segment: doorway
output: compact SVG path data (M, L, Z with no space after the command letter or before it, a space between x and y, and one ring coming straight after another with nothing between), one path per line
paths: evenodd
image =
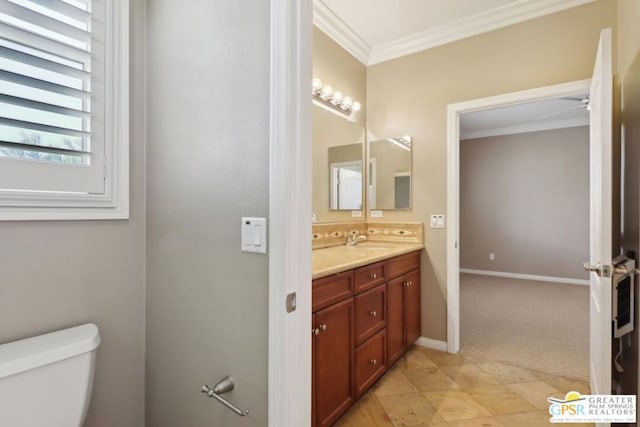
M485 358L541 372L587 381L589 377L589 277L581 265L589 256L589 103L588 92L576 96L548 99L460 114L460 246L461 353L466 356Z

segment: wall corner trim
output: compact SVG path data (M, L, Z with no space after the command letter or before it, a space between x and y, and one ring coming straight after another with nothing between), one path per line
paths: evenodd
M371 51L368 66L394 59L445 44L491 31L515 24L589 3L595 0L531 0L524 2L520 1L487 10L483 12L454 21L393 41L374 46Z
M420 336L415 344L419 346L429 348L443 352L447 352L447 342L426 337Z
M337 15L321 0L317 0L313 2L313 24L315 25L337 43L364 65L368 64L371 51L372 48L347 24Z

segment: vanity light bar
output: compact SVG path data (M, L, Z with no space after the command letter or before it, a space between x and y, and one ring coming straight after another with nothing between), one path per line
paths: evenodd
M353 100L350 96L346 96L340 91L334 91L331 85L325 84L324 86L320 79L314 78L312 81L312 92L315 101L317 101L324 105L332 108L344 114L348 115L352 112L358 112L361 108L361 104L358 102Z
M412 137L408 135L406 135L402 137L392 138L388 138L387 140L405 150L410 151L411 149Z

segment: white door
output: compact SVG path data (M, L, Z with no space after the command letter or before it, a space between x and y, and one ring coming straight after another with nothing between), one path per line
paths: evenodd
M590 274L590 364L591 394L611 394L611 305L612 285L611 272L606 272L607 268L611 271L612 255L612 116L612 78L611 29L602 30L590 90L591 109L590 116L590 261L591 267L600 267Z

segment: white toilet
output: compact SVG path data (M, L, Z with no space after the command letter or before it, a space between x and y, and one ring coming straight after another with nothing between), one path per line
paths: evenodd
M0 345L0 427L78 427L83 425L89 404L93 385L95 353L100 341L98 327L92 323L5 344Z

